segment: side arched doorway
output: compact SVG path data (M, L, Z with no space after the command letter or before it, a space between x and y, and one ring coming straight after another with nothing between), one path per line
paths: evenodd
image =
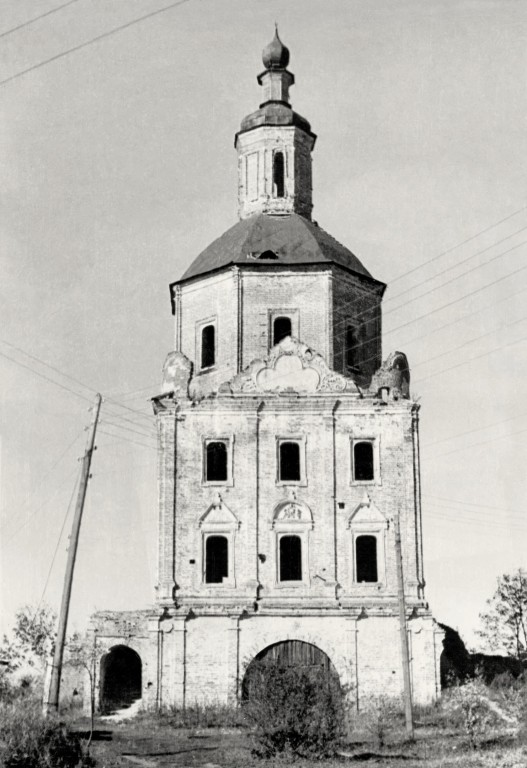
M249 664L244 676L242 686L242 700L250 699L252 686L258 686L261 677L269 666L284 669L295 668L305 672L320 685L335 686L341 687L339 678L334 666L326 653L313 644L298 640L287 640L269 646L260 652Z
M124 708L129 706L142 695L142 664L140 656L132 649L123 645L119 645L110 649L110 651L102 657L100 668L100 710L104 712Z

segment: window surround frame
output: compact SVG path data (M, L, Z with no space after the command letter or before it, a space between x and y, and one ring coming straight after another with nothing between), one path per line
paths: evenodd
M291 486L300 487L304 487L308 485L307 476L307 466L306 462L307 444L307 435L297 435L288 436L278 435L275 436L276 446L276 459L275 482L276 486L283 487ZM299 443L300 473L300 480L281 480L280 475L280 445L289 442Z
M274 572L275 578L274 587L278 589L297 589L310 586L310 550L311 532L314 526L311 510L303 503L295 501L285 501L276 506L271 527L274 534L274 547L275 565ZM302 580L280 581L280 541L283 536L291 536L293 535L299 536L301 543L301 566ZM305 519L278 519L281 511L291 503L301 508L305 515Z
M274 321L280 317L286 317L290 319L291 323L291 336L297 339L300 338L300 312L299 308L275 308L271 309L268 309L268 352L276 345L273 344L274 336Z
M387 565L386 561L388 522L375 506L368 500L367 504L362 502L357 506L348 520L347 527L350 531L349 542L350 551L349 561L351 565L349 578L352 590L365 590L376 591L387 588ZM358 537L365 535L374 536L377 541L377 582L357 582L357 573L356 542ZM376 515L375 519L363 520L355 519L361 509L366 506L372 508Z
M217 315L214 315L202 320L197 321L195 325L195 346L196 352L195 357L196 363L195 370L197 375L202 375L214 371L218 366L218 337L218 320ZM214 342L214 364L210 366L201 367L202 355L202 333L205 327L210 326L211 324L214 328L215 333Z
M234 487L234 482L233 471L235 438L234 434L225 434L214 436L208 435L201 435L201 462L202 466L201 475L201 485L205 487ZM222 442L226 444L227 454L227 476L226 480L207 480L207 445L216 442Z
M350 456L349 460L350 486L382 486L381 470L380 463L380 436L350 434ZM371 443L373 447L373 465L374 475L371 480L359 480L355 479L355 453L354 451L355 445L362 442Z

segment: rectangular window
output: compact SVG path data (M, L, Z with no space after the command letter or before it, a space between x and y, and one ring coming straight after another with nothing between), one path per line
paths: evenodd
M215 365L216 359L216 339L215 326L212 324L204 326L201 330L201 369L209 368Z
M281 436L276 438L277 443L276 454L276 483L284 485L307 485L306 460L306 440L305 436Z
M379 442L379 438L364 438L356 437L351 439L351 484L381 484L380 471Z
M280 581L302 581L302 544L301 537L297 535L283 535L279 540L279 577Z
M227 579L229 575L228 568L228 541L227 537L218 535L212 535L207 537L205 544L205 583L222 583L224 579Z
M377 552L377 540L375 536L371 535L361 535L356 538L355 547L356 573L356 581L360 583L363 582L378 582Z
M227 437L210 437L202 438L203 463L202 480L204 484L211 484L232 485L232 468L233 458L232 454L233 436Z

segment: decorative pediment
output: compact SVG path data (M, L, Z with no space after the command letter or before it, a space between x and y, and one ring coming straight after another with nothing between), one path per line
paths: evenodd
M199 521L199 527L208 530L221 530L239 528L240 523L237 517L226 505L218 493L218 497L202 516Z
M367 493L365 493L362 501L355 507L348 520L348 527L378 528L387 526L387 522L386 518L383 514L371 501Z
M313 517L310 509L306 504L295 499L281 501L275 508L273 516L273 528L279 527L295 527L297 526L306 527L304 526L313 527Z
M286 337L272 349L266 358L252 361L247 368L222 387L233 393L242 393L291 391L301 393L328 392L349 392L359 394L358 389L353 380L331 370L322 356L298 340L292 337Z

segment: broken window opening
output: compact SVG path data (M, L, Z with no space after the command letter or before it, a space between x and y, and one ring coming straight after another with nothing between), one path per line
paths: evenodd
M362 535L357 537L355 549L356 553L356 582L378 582L377 556L377 541L375 536L369 535Z
M211 482L225 482L228 478L228 466L227 461L228 457L227 446L225 442L207 442L206 449L206 481Z
M356 368L358 364L358 340L356 330L353 325L347 325L345 335L345 344L344 348L345 356L345 362L346 368L351 369Z
M228 578L228 539L224 536L215 536L210 536L206 539L205 568L205 583L222 583L224 579Z
M275 197L283 198L285 193L284 178L284 156L282 152L275 152L273 160L273 188Z
M201 368L203 369L211 367L215 365L215 325L208 325L203 327L201 333Z
M279 448L279 477L280 481L301 481L300 445L296 442L281 442Z
M374 463L373 442L356 442L353 447L353 469L355 481L370 481L374 479Z
M290 317L281 316L275 318L273 322L273 346L277 344L285 338L292 335L292 325Z
M280 581L302 581L302 545L300 536L294 535L287 535L280 538L279 547L279 569Z

